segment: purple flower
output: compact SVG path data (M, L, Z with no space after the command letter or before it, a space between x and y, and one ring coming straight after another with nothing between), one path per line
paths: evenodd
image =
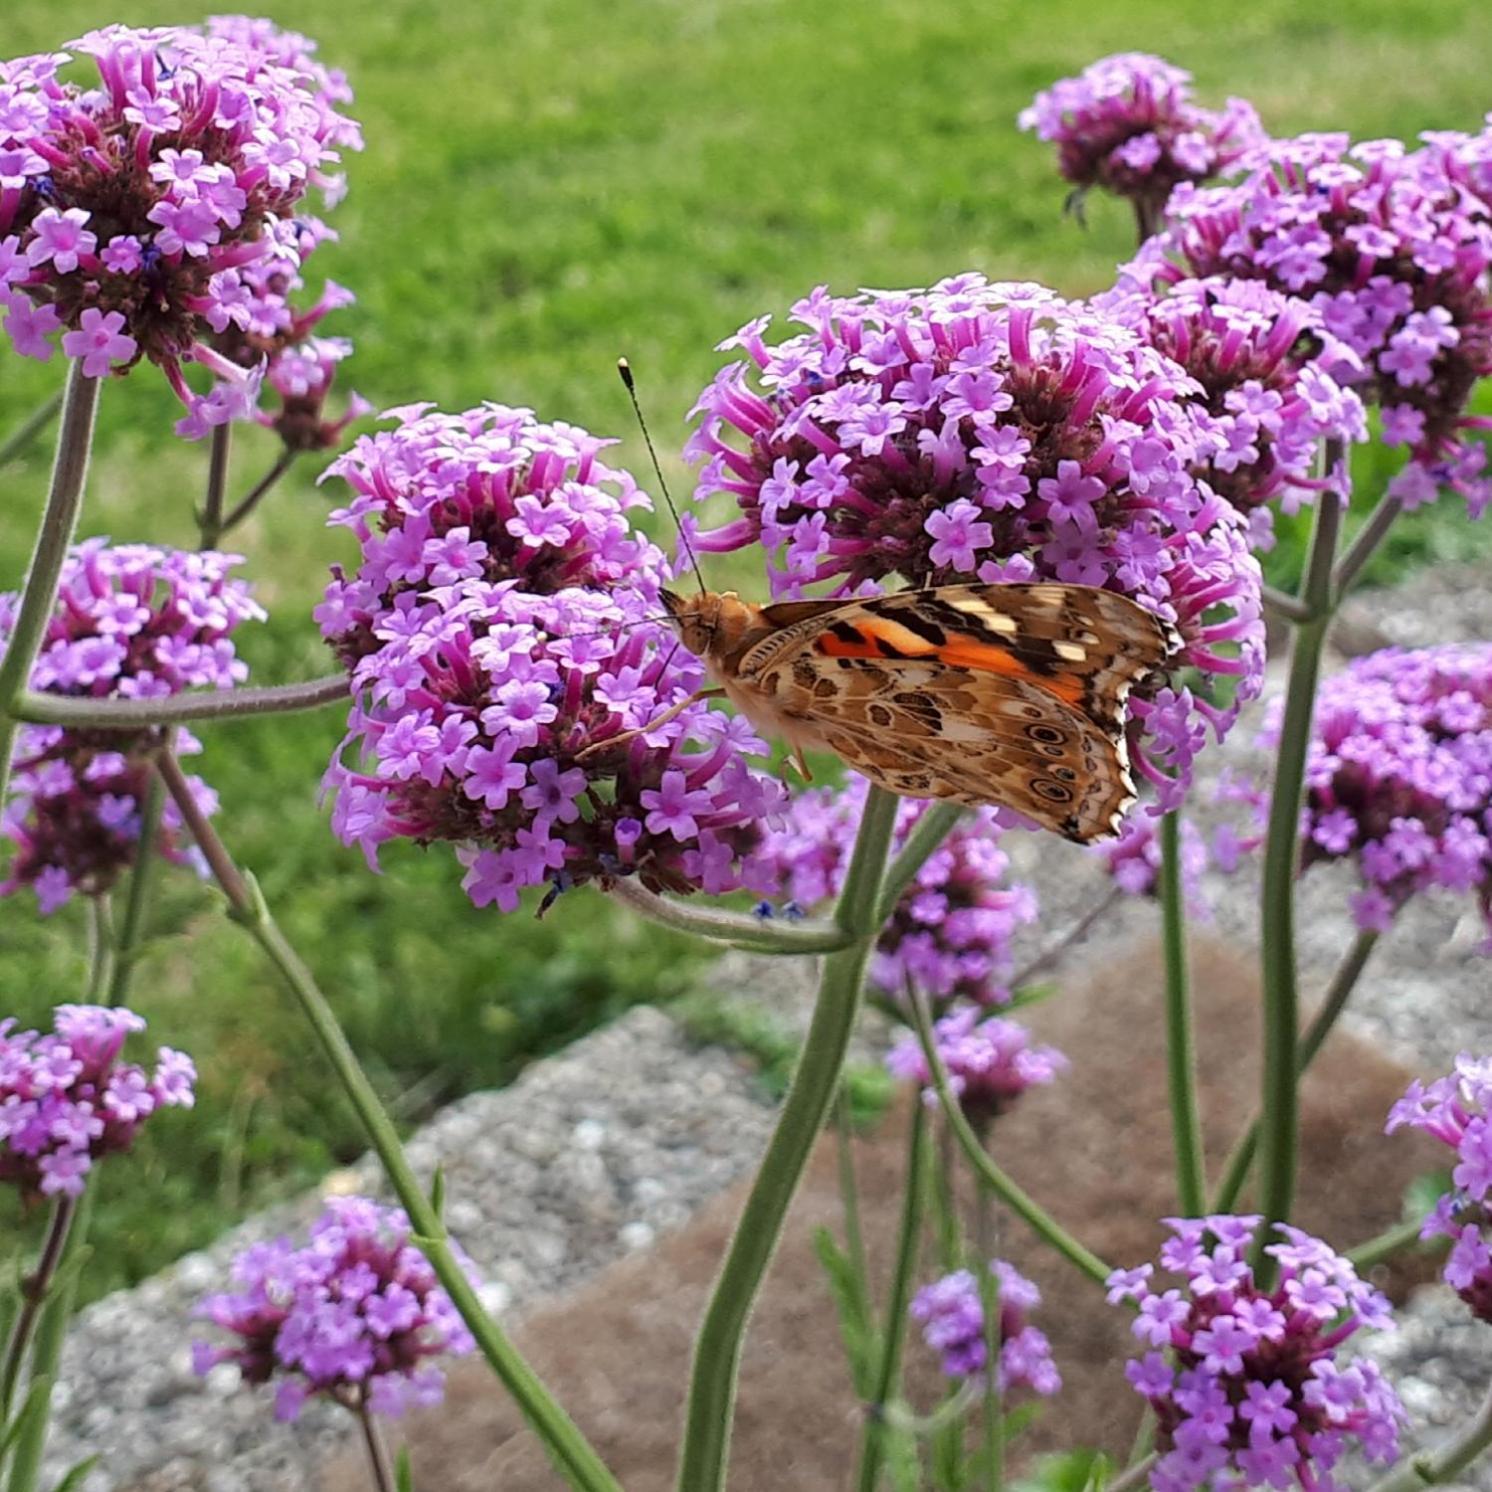
M143 1121L161 1107L192 1107L195 1068L184 1054L162 1047L154 1074L118 1060L128 1034L145 1030L146 1021L124 1008L66 1004L55 1008L52 1033L16 1029L14 1020L0 1021L0 1182L16 1184L27 1202L44 1195L80 1195L95 1159L129 1149Z
M242 682L248 669L237 657L231 635L241 622L265 617L244 583L231 577L238 556L165 550L141 545L109 547L99 538L76 546L64 564L57 608L48 626L30 681L32 689L76 697L159 697L198 687L223 688ZM0 820L0 833L18 847L0 896L31 886L45 915L76 893L105 892L134 862L141 827L139 809L152 771L150 734L101 733L50 726L23 726L19 734L10 799ZM156 846L173 861L186 860L175 810L168 808ZM13 626L19 597L0 594L0 655ZM215 796L199 778L188 779L204 812L215 811ZM190 754L202 749L185 729L176 731L176 751Z
M1467 1052L1457 1057L1453 1072L1426 1085L1416 1078L1390 1111L1386 1127L1388 1134L1402 1127L1421 1129L1455 1150L1457 1159L1451 1176L1455 1191L1441 1199L1424 1220L1421 1238L1445 1237L1453 1243L1443 1276L1481 1320L1492 1321L1492 1249L1488 1245L1492 1224L1487 1197L1492 1190L1492 1063Z
M750 359L725 368L695 406L703 417L688 452L704 462L695 496L730 495L741 516L696 537L697 548L722 552L758 542L767 550L773 593L794 596L825 585L844 596L893 579L915 585L1043 579L1098 585L1130 596L1177 625L1192 681L1174 694L1149 684L1132 701L1135 761L1168 801L1176 797L1209 730L1222 735L1261 684L1263 652L1258 575L1245 518L1198 479L1219 441L1202 386L1118 319L1025 284L992 285L969 273L924 290L835 298L820 288L792 309L807 331L769 348L758 321L724 346L742 346ZM871 405L894 416L870 451L863 434Z
M1027 1088L1051 1083L1069 1065L1065 1056L1054 1048L1030 1045L1030 1033L1017 1022L999 1017L985 1017L977 1006L964 1006L934 1022L934 1041L954 1094L970 1119L989 1120L1008 1110ZM886 1065L894 1076L915 1082L924 1089L924 1100L934 1106L937 1101L930 1072L919 1039L907 1035L887 1054Z
M1006 1002L1011 995L1004 982L1011 970L1010 944L1018 928L1036 920L1036 899L1031 887L1009 881L1009 860L1000 846L997 811L984 808L965 817L926 861L881 932L871 962L870 985L888 1001L900 1002L910 979L941 1010L961 1000L983 1007ZM814 789L795 795L780 826L765 834L757 859L760 880L779 897L808 910L839 894L868 789L858 778L842 790ZM910 800L899 807L895 841L900 846L928 805Z
M245 1381L255 1385L277 1380L276 1418L293 1421L307 1398L317 1395L390 1417L441 1401L445 1374L431 1360L441 1355L465 1356L475 1345L426 1259L412 1243L406 1215L360 1197L335 1198L311 1228L309 1242L298 1248L286 1237L244 1249L232 1263L236 1290L206 1297L196 1313L237 1338L235 1345L194 1344L194 1366L203 1375L223 1361L237 1364Z
M1357 659L1322 684L1307 771L1303 866L1340 857L1355 860L1365 886L1353 907L1359 927L1383 930L1410 896L1432 887L1476 895L1486 918L1492 896L1492 645L1444 646L1414 651L1388 649ZM1259 744L1271 750L1278 742L1282 707L1277 700L1267 717Z
M942 1372L951 1379L983 1379L987 1361L983 1304L978 1282L970 1270L958 1270L918 1290L910 1308L912 1318L922 1323L924 1342L940 1355ZM1002 1394L1021 1386L1046 1397L1057 1393L1062 1386L1045 1334L1028 1322L1029 1313L1040 1305L1041 1295L1036 1286L1003 1260L992 1260L988 1266L998 1283L1000 1361L997 1379Z
M1149 1479L1157 1492L1184 1492L1241 1478L1240 1485L1300 1486L1306 1492L1333 1484L1331 1474L1354 1437L1367 1461L1394 1461L1404 1412L1391 1386L1371 1358L1343 1358L1342 1347L1360 1327L1392 1327L1388 1302L1324 1243L1287 1224L1276 1227L1282 1241L1267 1245L1280 1273L1273 1291L1260 1290L1245 1259L1261 1222L1257 1217L1216 1216L1196 1220L1166 1219L1174 1236L1162 1250L1162 1265L1185 1277L1182 1289L1155 1290L1141 1271L1116 1271L1110 1279L1110 1302L1129 1301L1139 1308L1131 1330L1153 1350L1127 1366L1126 1377L1156 1413L1158 1459Z
M1252 104L1231 98L1221 112L1204 109L1192 101L1191 74L1156 56L1127 52L1098 60L1076 77L1060 80L1019 114L1019 127L1057 145L1059 174L1081 193L1096 186L1135 202L1149 216L1160 209L1178 182L1198 182L1226 172L1267 139Z
M1282 294L1304 298L1319 318L1325 351L1315 361L1326 374L1384 411L1386 430L1394 441L1409 444L1410 461L1389 488L1408 508L1429 500L1441 486L1460 491L1476 517L1492 498L1485 446L1467 436L1483 422L1465 413L1470 391L1492 368L1492 238L1489 203L1465 188L1456 150L1434 145L1409 153L1396 141L1367 142L1350 148L1346 135L1329 134L1275 142L1236 186L1178 189L1167 206L1168 224L1121 273L1120 286L1141 289L1212 276L1261 282Z
M190 412L185 426L198 433L220 409L189 388L182 367L201 362L216 377L249 388L246 370L211 347L211 334L244 317L243 289L277 259L294 271L301 257L298 242L309 230L294 219L310 187L339 192L339 150L361 146L357 126L337 109L350 98L344 80L316 64L307 40L243 18L218 18L205 29L110 27L83 35L69 47L96 67L96 84L65 82L57 75L70 53L41 54L0 63L0 243L13 244L0 279L0 299L11 311L5 323L18 352L35 358L50 356L49 334L61 328L68 355L84 357L88 375L102 377L116 360L155 362Z
M353 502L332 517L359 537L363 563L351 579L338 571L317 614L329 643L352 675L356 695L346 740L326 779L336 793L333 829L373 858L380 844L395 837L456 843L471 899L512 911L526 887L547 886L551 896L573 885L636 874L649 888L717 893L762 884L749 859L765 822L779 811L783 791L746 765L762 744L700 703L661 727L624 739L694 692L703 677L700 661L675 646L658 597L667 570L661 552L631 528L627 512L648 503L629 475L599 460L606 443L573 426L540 424L530 412L490 405L458 416L429 414L423 406L395 413L399 428L362 438L331 469L354 488Z

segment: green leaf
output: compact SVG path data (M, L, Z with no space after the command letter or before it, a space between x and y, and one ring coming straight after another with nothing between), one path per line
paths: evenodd
M4 1458L32 1418L47 1415L50 1403L50 1378L44 1374L32 1379L28 1386L20 1408L0 1433L0 1463Z
M396 1459L396 1492L414 1492L414 1486L411 1460L409 1448L406 1444L400 1446Z
M74 1465L54 1487L52 1492L75 1492L87 1475L99 1461L100 1457L96 1454L90 1456Z
M444 1211L446 1192L446 1178L443 1164L438 1164L435 1169L431 1185L430 1197L432 1209L439 1220L444 1224Z
M1070 1452L1039 1457L1028 1467L1025 1475L1012 1483L1010 1492L1101 1492L1113 1474L1114 1464L1102 1451L1091 1449L1078 1449Z
M840 1248L827 1228L819 1227L813 1235L814 1248L826 1275L839 1320L840 1331L856 1393L863 1401L870 1393L876 1357L876 1332L870 1322L864 1282L860 1280L847 1254Z
M1453 1182L1449 1171L1436 1171L1415 1176L1406 1187L1403 1196L1403 1216L1406 1221L1421 1219L1432 1211L1441 1197L1453 1189Z

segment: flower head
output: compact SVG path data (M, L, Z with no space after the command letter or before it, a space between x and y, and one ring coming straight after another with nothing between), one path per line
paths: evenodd
M999 1017L985 1017L978 1007L964 1006L937 1020L933 1028L934 1043L954 1094L970 1119L990 1119L1004 1112L1030 1087L1051 1083L1069 1064L1064 1054L1052 1047L1031 1045L1029 1031L1019 1023ZM887 1054L887 1066L894 1076L912 1081L923 1087L925 1100L936 1105L931 1073L918 1038L907 1035Z
M910 1308L911 1316L921 1323L925 1343L940 1355L943 1374L954 1379L982 1379L987 1361L983 1305L978 1281L970 1270L958 1270L918 1290ZM1041 1303L1038 1287L1003 1260L992 1260L988 1267L997 1279L1000 1353L998 1384L1002 1394L1022 1386L1039 1395L1050 1396L1061 1390L1061 1379L1051 1357L1049 1341L1039 1329L1029 1324L1029 1313Z
M129 1150L142 1123L160 1107L192 1107L195 1070L190 1058L169 1048L160 1048L153 1073L119 1059L128 1034L144 1030L145 1020L124 1008L64 1004L55 1009L51 1033L17 1029L14 1020L0 1021L0 1181L17 1185L28 1201L47 1195L81 1196L88 1171L99 1157Z
M1042 579L1101 586L1127 595L1178 626L1187 678L1177 688L1156 680L1132 697L1137 764L1167 798L1176 796L1210 727L1223 733L1261 683L1263 654L1258 565L1249 554L1246 520L1194 475L1214 445L1198 383L1125 324L1033 285L992 285L971 273L931 289L836 298L819 289L793 309L807 331L769 348L757 321L731 339L749 358L725 369L698 402L704 418L689 447L704 463L695 496L729 493L741 510L738 519L697 537L698 548L723 551L758 542L768 550L774 592L789 595L826 583L843 595L894 577L914 585ZM1225 674L1236 686L1227 705L1213 705L1207 694Z
M237 1338L235 1345L194 1344L196 1370L204 1374L220 1362L233 1362L251 1385L277 1380L276 1418L293 1421L306 1399L318 1395L383 1415L398 1416L408 1408L439 1403L445 1378L434 1357L467 1355L475 1345L426 1259L413 1244L406 1215L359 1197L335 1198L311 1228L308 1242L298 1248L286 1237L247 1248L233 1262L235 1290L207 1297L197 1313Z
M317 614L329 643L351 672L356 695L347 738L326 779L337 794L334 828L371 855L390 837L455 842L473 901L513 909L524 887L548 885L552 894L584 882L636 874L650 889L728 891L750 880L746 857L784 797L778 783L752 773L745 758L765 748L739 724L697 703L660 726L650 723L694 693L703 678L700 661L675 645L658 597L667 570L660 550L630 528L627 511L648 504L630 476L598 459L606 443L573 426L540 424L529 411L489 405L456 417L401 410L399 428L361 439L330 469L353 486L354 500L331 519L352 529L362 545L362 564L353 578L337 573Z
M1385 1131L1391 1133L1402 1127L1421 1129L1457 1152L1452 1178L1455 1191L1443 1197L1424 1220L1421 1238L1446 1237L1453 1242L1443 1276L1480 1319L1492 1322L1492 1207L1488 1207L1492 1184L1492 1063L1467 1052L1457 1057L1453 1072L1428 1084L1413 1079L1404 1097L1391 1108Z
M1159 1289L1150 1284L1151 1267L1116 1271L1109 1281L1111 1303L1127 1300L1138 1308L1131 1330L1151 1350L1126 1366L1127 1377L1156 1413L1158 1459L1149 1479L1157 1492L1180 1492L1226 1484L1312 1489L1326 1485L1352 1437L1370 1462L1393 1461L1404 1409L1374 1361L1344 1357L1341 1348L1360 1327L1391 1327L1388 1302L1324 1243L1287 1224L1276 1227L1281 1239L1265 1248L1278 1268L1278 1281L1270 1291L1259 1288L1247 1258L1261 1221L1258 1217L1215 1216L1196 1220L1167 1219L1173 1236L1161 1249L1162 1266L1183 1278L1180 1287Z
M10 168L0 189L0 300L16 350L43 360L51 355L50 333L62 330L64 352L83 359L91 377L147 358L160 366L189 411L184 432L193 434L253 406L254 379L209 343L232 322L242 326L264 262L299 257L292 218L311 187L341 191L335 168L342 149L361 146L357 126L338 109L349 97L344 80L315 63L310 42L265 23L224 16L199 29L106 27L68 45L97 68L97 84L89 87L59 79L70 53L42 54L0 64L0 169ZM198 361L232 386L205 397L191 391L181 368Z
M1191 375L1204 410L1193 473L1249 517L1254 549L1265 550L1273 546L1272 508L1293 514L1328 484L1345 499L1351 492L1345 468L1322 478L1312 469L1323 439L1346 444L1367 439L1366 415L1357 392L1340 384L1327 368L1343 366L1339 348L1313 307L1259 282L1218 277L1139 289L1131 282L1094 302L1128 324Z
M1492 645L1449 645L1415 651L1387 649L1355 660L1321 686L1307 770L1303 865L1334 859L1354 860L1362 878L1362 891L1354 898L1353 911L1360 928L1384 930L1400 907L1417 892L1434 887L1476 894L1486 916L1492 895ZM1259 744L1272 749L1278 742L1283 708L1277 701L1266 719Z
M1036 899L1031 887L1009 881L1009 859L1001 847L995 811L984 809L966 816L923 864L881 932L871 962L869 982L886 1000L901 1001L909 980L941 1009L957 1000L985 1007L1009 1000L1010 944L1018 928L1036 920ZM794 795L780 826L765 834L756 858L760 879L791 906L809 910L839 894L868 790L858 778L843 789L814 789ZM908 799L899 808L894 842L900 846L929 805Z
M1100 59L1074 78L1063 79L1041 93L1019 116L1019 126L1057 145L1059 174L1080 192L1096 186L1137 203L1149 215L1162 208L1171 191L1179 182L1199 182L1227 171L1268 139L1253 107L1245 101L1231 98L1220 112L1206 109L1193 102L1190 73L1153 55L1126 52Z
M177 551L141 545L114 546L94 538L74 548L63 567L58 601L31 675L30 688L48 693L97 699L161 697L197 687L224 688L243 682L248 668L236 655L232 634L244 620L264 618L244 582L232 577L238 556ZM134 862L141 829L141 807L152 771L152 735L28 725L20 728L9 802L0 821L0 833L19 847L0 895L32 886L45 914L76 893L104 893ZM182 860L177 812L168 805L156 845L169 858ZM19 596L0 594L0 655L14 624ZM216 797L199 778L188 779L204 812L215 811ZM175 731L177 753L201 750L186 729Z
M1408 448L1411 460L1389 488L1409 508L1431 499L1442 485L1461 491L1475 517L1492 498L1484 445L1465 437L1476 424L1466 414L1467 399L1478 380L1492 371L1492 207L1457 182L1452 155L1433 147L1409 153L1396 141L1373 141L1350 147L1344 135L1310 135L1273 143L1266 158L1236 186L1178 189L1167 206L1168 224L1121 273L1121 284L1143 288L1213 275L1255 281L1310 303L1329 342L1318 366L1382 411L1385 440Z

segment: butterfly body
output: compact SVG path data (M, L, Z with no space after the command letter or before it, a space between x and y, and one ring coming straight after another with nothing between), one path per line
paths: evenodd
M901 795L1005 806L1074 841L1091 842L1114 834L1135 797L1125 739L1128 696L1134 685L1166 666L1181 645L1171 626L1125 597L1092 587L1054 583L943 586L851 601L798 601L756 606L729 592L663 597L683 646L702 658L719 689L760 731L784 738L795 750L825 749L882 787Z

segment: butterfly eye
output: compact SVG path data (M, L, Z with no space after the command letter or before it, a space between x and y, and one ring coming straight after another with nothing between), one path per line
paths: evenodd
M1067 738L1064 732L1052 726L1043 724L1034 724L1027 727L1026 733L1029 738L1040 743L1052 745L1061 745L1065 743Z
M1071 801L1073 795L1071 789L1058 782L1040 778L1032 779L1030 784L1032 791L1047 801L1055 803L1065 803Z

